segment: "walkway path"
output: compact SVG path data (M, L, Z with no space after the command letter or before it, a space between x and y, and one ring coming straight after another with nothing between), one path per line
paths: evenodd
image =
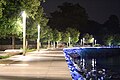
M64 57L62 49L60 50L44 50L37 52L38 51L29 53L28 52L26 56L18 55L12 57L4 60L0 61L0 80L72 80L69 69L68 70L67 64Z

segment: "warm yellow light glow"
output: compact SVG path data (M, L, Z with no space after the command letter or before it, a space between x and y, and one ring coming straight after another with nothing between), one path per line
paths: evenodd
M38 26L38 34L37 45L37 49L39 52L40 42L40 25L38 24L37 28Z
M22 14L23 20L23 55L25 55L26 51L26 14L24 10Z
M22 17L25 18L26 16L26 12L24 10L22 13Z

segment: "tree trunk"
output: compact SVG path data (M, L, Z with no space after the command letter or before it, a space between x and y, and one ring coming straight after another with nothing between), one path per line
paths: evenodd
M67 43L67 47L69 47L69 43Z
M53 48L53 42L50 43L51 48Z
M57 49L58 47L58 40L57 42Z
M54 49L55 47L55 41L53 45L54 45Z
M43 43L39 42L39 46L41 49L42 45L42 44Z
M26 38L26 50L28 47L28 40Z
M48 39L48 48L50 48L50 41Z
M12 36L12 49L15 49L15 36Z

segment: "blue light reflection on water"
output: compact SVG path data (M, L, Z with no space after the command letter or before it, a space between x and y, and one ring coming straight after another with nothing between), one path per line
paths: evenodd
M69 68L70 70L71 75L73 79L74 80L84 80L83 74L82 76L81 73L77 70L79 69L76 69L75 61L71 58L71 54L76 54L80 56L81 57L80 62L81 60L82 69L84 69L85 71L86 67L86 66L90 68L90 70L92 67L92 71L96 72L94 71L96 67L96 58L94 57L102 57L111 56L111 55L113 52L115 56L116 55L120 52L120 49L107 48L103 48L97 47L98 48L92 47L87 48L83 47L79 48L81 47L75 47L73 48L66 48L62 50L64 50L64 54ZM90 64L86 62L91 61L92 66L91 67L88 65ZM90 57L91 59L92 60L86 59L86 57ZM101 80L104 80L102 78L101 76ZM105 71L105 69L102 70Z

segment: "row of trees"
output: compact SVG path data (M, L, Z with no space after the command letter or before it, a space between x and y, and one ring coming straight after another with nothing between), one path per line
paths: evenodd
M34 40L36 36L34 34L38 33L37 32L37 30L36 25L40 24L42 28L43 27L46 26L48 21L47 17L46 19L44 12L43 14L43 9L41 5L40 5L43 0L30 0L32 1L26 0L1 0L0 5L1 6L0 9L0 38L12 38L13 49L14 47L15 38L22 38L22 16L21 18L22 11L25 11L27 15L27 39L31 39L29 38L34 37Z
M41 28L40 31L40 42L45 43L43 42L47 43L45 42L51 43L49 42L54 42L54 46L56 41L58 43L60 41L67 43L68 43L69 39L69 37L71 37L71 41L73 44L77 42L78 40L79 34L80 34L78 30L72 28L68 28L63 32L59 31L55 29L51 29L51 28L47 26L48 20L48 19L45 14L43 10L43 6L42 8L41 3L44 1L42 0L9 0L11 1L7 0L1 0L0 5L1 6L0 9L1 9L0 16L0 38L12 38L12 44L14 49L15 45L15 38L18 38L22 40L22 15L21 17L22 11L25 11L27 15L26 28L27 29L26 32L26 40L31 41L36 41L37 39L38 34L37 30L37 26L39 23Z
M69 37L71 37L71 43L74 44L79 40L78 38L80 35L80 31L83 35L83 33L88 33L94 35L90 37L93 37L97 39L97 41L103 41L101 40L102 38L106 45L107 37L109 35L114 35L119 36L119 19L114 15L110 16L110 17L104 24L100 24L94 21L88 20L88 16L84 8L83 8L78 4L64 3L63 5L59 6L58 5L59 10L52 13L49 21L48 18L47 18L42 6L41 7L41 2L43 2L43 0L30 0L32 1L26 0L10 0L12 1L6 0L1 0L0 5L0 38L12 38L13 49L14 47L15 43L15 38L19 38L22 39L22 19L21 15L22 11L26 11L27 15L27 24L26 22L27 30L27 34L26 32L27 40L30 41L36 41L37 39L37 25L40 24L41 28L40 39L41 43L46 42L51 43L49 42L54 42L54 46L56 41L58 43L59 41L67 43L69 42ZM111 40L113 44L117 39L115 38L112 39L116 39L115 41ZM48 24L50 27L47 26L47 22ZM113 29L114 27L115 31L111 29ZM107 36L104 35L107 34ZM120 41L116 42L119 43L119 42Z
M104 37L104 41L105 45L113 46L116 45L120 45L120 34L115 34L113 35L105 35Z
M57 42L57 46L58 48L58 44L59 42L66 43L68 47L69 40L72 45L74 45L77 41L78 43L79 38L79 34L80 34L78 30L71 28L67 28L65 32L61 32L55 29L51 29L51 28L47 31L48 33L46 37L47 38L44 38L44 40L42 42L47 40L48 42L48 46L49 48L49 43L52 42L55 49L55 45ZM70 36L70 41L69 39ZM43 39L41 36L42 39L41 40ZM50 32L49 33L49 31L50 31ZM42 34L41 33L41 35L42 35Z
M100 44L105 45L109 45L105 42L107 41L105 37L112 35L116 35L118 38L120 35L120 29L119 20L117 16L115 15L110 15L110 17L102 24L99 23L93 20L89 20L88 14L87 14L85 9L78 4L68 3L66 2L62 4L63 5L58 6L58 10L51 13L50 19L48 23L49 23L48 25L52 28L54 28L60 31L64 31L65 29L69 27L77 29L81 34L80 38L83 38L84 34L88 33L93 35L96 40L97 38L97 42ZM115 39L116 39L117 38L112 38ZM117 41L116 43L119 43ZM115 41L117 40L113 40ZM120 40L119 42L120 43ZM119 44L116 44L117 45Z

